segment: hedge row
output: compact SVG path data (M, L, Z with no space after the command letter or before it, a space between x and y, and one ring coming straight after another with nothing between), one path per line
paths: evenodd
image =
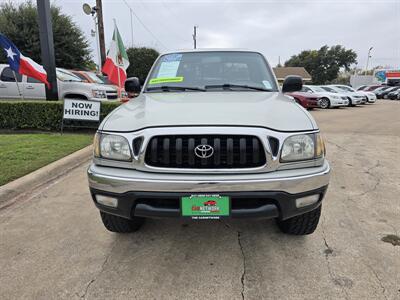
M57 131L61 130L63 111L63 101L17 101L19 100L9 101L0 101L0 129L19 129L32 130ZM117 107L121 103L115 102L104 102L101 106L101 120ZM67 121L72 125L86 126L90 127L97 126L92 122L85 122Z

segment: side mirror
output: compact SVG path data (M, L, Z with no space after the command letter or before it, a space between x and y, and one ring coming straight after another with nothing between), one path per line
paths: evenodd
M141 89L141 86L138 78L136 77L130 77L132 78L127 78L125 82L125 91L129 93L140 93Z
M282 88L282 92L285 93L299 91L302 89L303 82L301 77L299 76L287 76L284 81L283 84Z

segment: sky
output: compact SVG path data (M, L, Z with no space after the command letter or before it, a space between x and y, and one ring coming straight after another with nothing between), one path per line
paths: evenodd
M160 52L178 49L189 49L193 47L193 25L198 25L197 48L245 48L259 51L265 55L271 65L275 66L279 60L283 63L293 55L307 49L318 49L324 45L342 45L347 48L355 50L358 56L358 68L365 69L369 48L373 46L369 66L383 66L400 67L400 0L324 0L238 1L186 0L182 1L160 0L103 0L103 10L106 44L107 48L113 33L113 19L115 19L120 32L126 46L148 46L156 48ZM83 13L82 6L85 2L94 7L96 0L51 0L51 2L61 7L62 11L72 17L91 43L93 58L97 57L95 40L90 34L94 26L93 19ZM132 38L131 14L133 18L133 42Z

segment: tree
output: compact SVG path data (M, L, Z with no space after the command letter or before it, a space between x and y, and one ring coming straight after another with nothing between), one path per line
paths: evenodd
M127 48L127 52L130 64L127 70L127 77L138 77L142 84L145 80L154 62L159 55L158 51L154 49L150 48L142 47L138 48Z
M352 49L346 50L343 46L339 45L329 47L326 45L317 50L303 50L300 54L292 56L289 60L285 62L285 67L303 67L311 74L313 83L318 84L324 84L335 80L338 76L340 69L343 68L348 72L350 69L350 65L357 62L357 54Z
M41 63L41 54L40 43L37 8L29 1L26 3L21 3L18 7L10 2L0 5L0 32L9 38L25 56L32 58L36 62ZM61 13L60 7L52 6L51 9L55 55L56 64L58 67L83 69L93 64L90 54L89 44L80 28L73 22L71 17ZM1 50L0 62L7 62Z

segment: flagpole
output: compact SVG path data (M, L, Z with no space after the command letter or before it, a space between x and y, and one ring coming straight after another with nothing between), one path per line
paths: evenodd
M120 72L119 68L120 68L118 56L119 51L120 53L118 42L118 34L116 22L116 20L115 18L113 19L114 23L114 34L117 41L116 46L117 44L116 59L117 64L118 80L118 91L117 91L119 99L121 97L120 94L121 87L120 76Z
M13 69L12 73L13 71L14 78L17 86L18 92L22 100L25 100L23 94L24 93L21 93L17 78L15 71Z

